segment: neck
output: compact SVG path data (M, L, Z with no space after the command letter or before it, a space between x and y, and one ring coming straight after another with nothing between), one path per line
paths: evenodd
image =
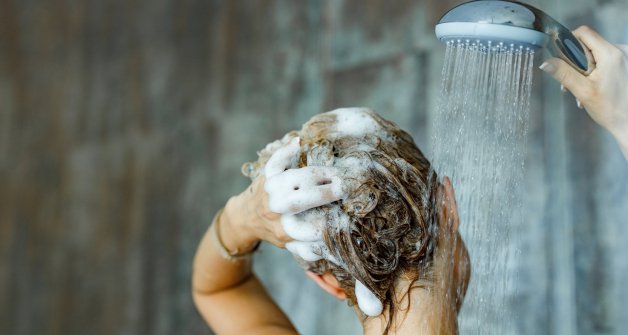
M433 287L415 287L411 289L410 299L405 295L411 282L404 282L397 285L400 289L396 292L403 292L397 296L398 303L396 307L394 319L389 329L389 334L395 334L399 335L408 334L416 335L417 334L457 334L457 314L455 304L451 303L450 299L437 288ZM385 329L389 319L389 314L387 311L376 317L367 317L362 319L362 323L365 335L381 335ZM356 313L362 315L356 305Z

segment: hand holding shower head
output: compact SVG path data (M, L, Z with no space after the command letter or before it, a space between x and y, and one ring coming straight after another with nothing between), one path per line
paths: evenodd
M581 73L587 76L595 67L592 55L568 29L551 17L535 7L520 2L509 0L477 0L465 3L453 8L444 15L436 26L436 35L442 41L465 40L484 42L504 43L513 44L534 49L538 49L547 46L551 54L556 57L561 58Z

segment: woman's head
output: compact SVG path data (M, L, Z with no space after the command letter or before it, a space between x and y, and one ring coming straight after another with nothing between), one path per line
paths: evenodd
M244 173L253 178L257 177L272 153L295 137L300 137L300 156L294 167L317 166L335 167L342 170L346 197L322 207L309 210L324 218L324 224L320 226L324 247L319 250L324 258L316 261L306 261L299 258L300 264L308 270L320 275L332 273L351 303L360 303L360 294L356 294L356 290L368 289L383 305L393 311L396 301L395 284L401 278L429 283L431 279L431 268L439 227L436 201L439 184L430 164L408 134L395 125L366 108L348 108L317 115L306 123L301 130L288 133L283 139L272 143L259 153L259 161L244 166ZM370 308L363 303L359 305L363 311Z

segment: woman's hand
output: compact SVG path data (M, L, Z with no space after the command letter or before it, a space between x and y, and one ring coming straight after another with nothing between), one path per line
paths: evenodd
M228 250L236 250L244 251L251 250L258 241L264 240L276 246L283 248L291 239L284 231L280 221L281 214L272 212L268 206L268 195L264 188L265 180L265 176L261 176L254 180L247 189L238 195L231 198L227 203L221 218L221 237Z
M628 160L628 46L614 45L607 41L589 27L583 26L573 32L575 36L583 42L591 51L596 63L596 68L587 76L582 75L562 60L557 58L550 59L541 65L541 69L551 75L573 94L584 107L593 120L613 134L619 143Z
M298 217L293 215L309 209L327 204L342 198L345 194L342 176L343 170L333 167L310 166L301 168L295 168L300 149L299 138L295 138L285 146L277 150L266 163L264 175L257 178L245 191L229 200L222 215L220 235L228 250L248 251L252 249L259 240L264 240L282 248L292 239L301 237L309 247L315 247L316 235L303 239L304 233L315 232L320 222L309 217ZM293 235L287 235L286 230Z

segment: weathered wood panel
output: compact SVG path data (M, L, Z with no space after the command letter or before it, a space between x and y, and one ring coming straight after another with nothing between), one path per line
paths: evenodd
M433 25L444 10L463 1L231 1L221 0L68 1L2 0L0 4L0 301L0 334L205 334L210 332L194 309L189 292L191 257L213 213L247 183L238 170L242 162L254 159L256 150L319 112L345 105L369 105L411 131L422 148L429 153L429 126L439 90L442 47L433 37ZM522 334L622 334L628 327L628 260L625 256L628 237L628 168L613 140L576 107L570 96L559 94L558 85L537 71L533 97L526 173L525 224L512 228L520 251L512 261L519 273L510 296L513 310L519 317L514 327ZM304 334L357 334L361 330L351 311L307 281L285 251L265 247L257 257L256 269L274 296ZM628 3L623 0L577 1L534 2L571 26L589 22L614 41L628 43Z

